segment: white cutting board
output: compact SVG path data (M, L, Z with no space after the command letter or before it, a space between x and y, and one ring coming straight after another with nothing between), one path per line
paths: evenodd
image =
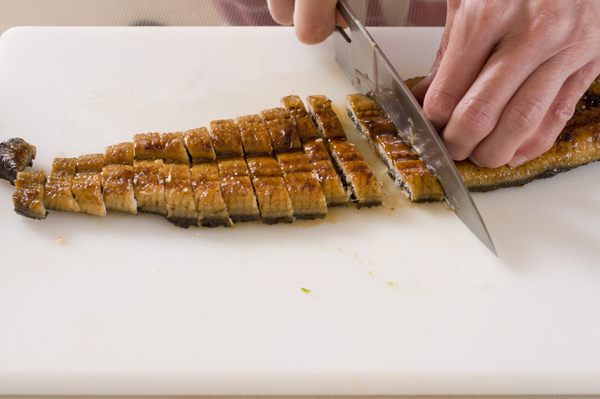
M343 114L343 99L354 90L334 62L332 39L316 47L299 44L289 28L20 28L7 31L0 40L0 139L21 136L39 148L35 167L49 171L53 157L99 152L107 145L130 140L135 133L179 131L208 125L212 119L231 118L276 106L281 96L323 94L332 98L353 140L384 184L384 207L332 209L325 220L270 226L259 223L240 224L230 229L176 228L158 216L111 214L105 218L53 212L42 222L16 216L11 202L12 186L0 183L0 394L589 394L600 392L600 163L591 165L523 187L474 196L501 256L497 259L441 204L411 205L398 193L382 166ZM372 33L404 78L426 73L434 58L441 29L373 28Z

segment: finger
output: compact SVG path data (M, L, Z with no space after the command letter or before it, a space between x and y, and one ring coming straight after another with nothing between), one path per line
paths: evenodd
M335 16L335 20L336 26L338 26L344 29L346 29L348 26L347 22L344 19L339 12L339 11L336 10Z
M444 141L451 156L456 160L461 160L470 156L478 145L494 130L505 108L521 86L538 67L554 57L559 51L563 33L559 28L542 36L537 31L533 34L516 34L502 41L491 56L468 91L456 107L442 135ZM523 99L515 105L517 111L511 112L509 117L518 122L519 110L529 114L538 111L537 98ZM476 160L485 164L489 154L479 154ZM571 69L557 75L564 78L577 67L572 65ZM562 65L568 65L572 61L565 60ZM517 133L516 127L511 133ZM540 82L537 87L543 87Z
M507 164L513 157L518 148L538 130L551 104L558 94L571 71L558 64L555 58L543 64L528 77L503 109L496 125L490 133L478 143L471 156L473 162L482 166L494 168Z
M600 73L600 65L597 63L590 63L567 78L555 99L550 106L548 111L536 132L520 146L508 164L512 167L517 167L524 163L541 155L552 147L567 122L573 115L577 102Z
M336 16L336 8L337 0L298 0L295 5L294 22L296 35L300 41L306 44L316 44L325 40L335 30Z
M272 17L278 23L284 25L292 25L293 23L294 6L295 0L268 0L268 7Z
M460 4L460 0L449 0L448 5L445 28L441 39L439 48L436 55L436 58L427 76L413 87L411 91L419 103L423 103L426 93L436 75L448 45L450 33L451 32L456 12Z
M496 18L484 18L473 15L469 16L472 10L465 11L465 7L461 7L456 13L452 27L448 37L448 43L438 68L424 98L423 107L425 112L435 127L439 131L447 124L454 110L479 74L502 35L504 28L503 23L495 22L488 22L484 23L481 21L496 21ZM487 8L475 12L481 14L488 14Z

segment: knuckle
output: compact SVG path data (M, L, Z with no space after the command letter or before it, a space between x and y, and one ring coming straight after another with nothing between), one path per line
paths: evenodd
M565 124L574 114L577 102L571 101L567 102L560 102L553 106L550 112L550 116L554 124L555 124L561 127L565 125Z
M532 17L529 25L532 32L539 33L543 33L551 35L555 34L559 35L569 28L569 19L565 17L565 12L564 7L561 6L561 2L545 2L544 4L537 7L532 10Z
M557 137L560 132L560 130L557 131L552 130L541 133L538 138L536 147L539 152L536 156L540 155L545 152L551 149L555 143Z
M457 118L457 121L464 131L476 136L487 135L492 130L495 120L494 116L495 114L494 105L489 102L477 99L472 99L463 107L462 107Z
M458 97L446 91L436 90L431 91L431 87L427 94L424 107L426 113L431 119L436 120L442 119L447 120L449 119L460 100Z
M508 155L504 155L501 151L500 153L496 148L490 151L484 147L480 146L473 152L473 156L474 156L478 163L485 167L490 168L497 168L509 162L512 157Z
M512 130L511 133L518 135L524 131L533 127L537 126L542 119L545 113L542 104L542 102L534 100L526 99L527 100L522 100L509 110L507 117L507 123Z

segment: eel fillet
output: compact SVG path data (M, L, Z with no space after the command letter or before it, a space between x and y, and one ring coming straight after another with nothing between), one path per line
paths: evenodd
M300 219L312 219L325 217L327 213L327 201L317 175L312 164L302 150L299 134L292 120L285 109L280 107L261 111L261 115L265 120L271 139L276 158L283 175L292 206L294 217Z
M212 121L210 125L210 134L216 155L220 179L221 193L230 217L233 222L245 222L259 220L260 214L246 162L244 158L243 146L240 132L233 119Z
M231 220L221 193L219 173L216 154L214 150L208 129L204 127L187 131L183 135L186 148L192 161L192 166L190 170L191 185L198 216L198 221L201 226L212 227L222 226L227 227L233 225Z
M353 94L346 97L346 105L349 115L365 138L387 166L390 174L396 183L412 202L430 202L443 201L444 193L440 183L435 175L411 148L409 144L399 135L394 125L381 111L373 100L366 95L358 94Z
M77 162L77 158L55 158L53 162L51 174L47 177L44 193L44 204L47 210L51 210L73 212L79 212L80 208L73 194L72 189L73 182L76 172Z
M9 181L13 186L18 172L22 171L27 167L32 165L36 155L36 147L29 144L20 138L13 138L0 143L0 179L4 179Z
M597 77L578 102L573 115L566 124L550 150L536 158L531 160L516 168L512 168L506 165L496 168L490 168L480 167L467 160L455 162L458 170L464 180L469 191L476 192L484 192L507 187L520 186L538 179L547 178L594 161L600 160L600 77ZM424 77L417 77L405 81L410 90Z
M80 212L95 216L106 217L106 207L104 201L102 189L102 176L104 157L102 154L90 154L84 155L77 158L76 166L77 172L74 178L71 190L79 207Z
M326 144L344 183L351 189L352 197L357 203L358 207L368 207L381 205L383 196L379 182L353 144L347 141L346 135L337 116L331 107L331 100L324 96L307 96L308 111L315 122L320 136Z
M248 168L257 199L262 221L267 224L283 222L289 223L294 221L292 205L283 176L277 161L273 156L273 149L270 136L265 122L259 114L255 114L236 118L236 123L239 128L242 140Z
M18 172L14 183L15 187L15 191L13 195L13 200L15 211L18 214L29 218L38 219L45 219L48 213L44 205L44 196L46 177L44 171L34 171L32 172Z
M459 161L455 163L469 190L473 192L482 192L494 190L500 188L523 185L537 179L552 177L557 174L600 159L600 124L595 122L581 124L572 124L563 130L550 150L538 157L514 168L505 165L495 169L480 167L468 161Z
M104 155L104 166L102 172L104 200L105 204L107 210L119 211L133 214L137 214L137 204L134 192L133 185L134 173L133 169L134 151L134 143L128 142L106 147Z
M318 132L300 97L296 95L291 95L282 98L280 101L281 106L285 108L297 129L303 149L314 168L326 198L327 206L338 206L346 204L350 198L350 194L345 188L335 170L328 152L322 140L318 138Z

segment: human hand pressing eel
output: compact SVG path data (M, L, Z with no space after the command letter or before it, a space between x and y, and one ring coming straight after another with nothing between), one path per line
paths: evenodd
M453 159L460 160L468 158L477 165L495 168L506 164L515 167L542 154L551 148L568 119L572 116L577 102L592 82L600 73L600 0L448 0L448 12L445 30L435 63L427 77L413 89L413 93L423 104L424 111L438 131ZM336 0L269 0L269 7L275 20L284 24L294 23L296 34L303 43L313 44L322 41L330 35L341 18L335 11Z

